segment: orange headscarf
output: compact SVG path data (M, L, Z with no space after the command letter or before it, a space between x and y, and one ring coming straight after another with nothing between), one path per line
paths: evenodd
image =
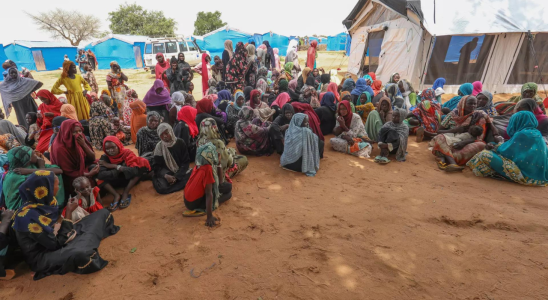
M78 118L76 110L74 106L70 104L64 104L61 106L60 113L61 111L61 116L70 119L78 121Z
M381 91L382 85L382 81L378 80L374 80L371 86L374 92L374 96L379 95L377 94Z
M72 61L64 61L62 65L62 72L61 77L64 78L68 77L68 74L70 67L73 63Z
M334 95L338 103L339 102L341 101L340 96L338 90L338 86L335 82L331 82L328 84L327 91L328 92L332 92Z
M136 143L136 135L139 130L147 125L146 110L146 105L142 100L138 100L129 104L129 106L132 110L131 119L130 118L131 126L131 137L133 142Z

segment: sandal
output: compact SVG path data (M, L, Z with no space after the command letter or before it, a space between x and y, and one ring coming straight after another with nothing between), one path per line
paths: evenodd
M454 164L451 164L446 167L445 171L450 172L456 172L464 170L464 167Z
M124 209L128 207L131 203L132 196L130 193L127 198L124 200L119 201L121 202L119 206L121 208L119 209Z
M200 217L206 215L206 213L205 211L191 210L187 210L183 212L183 217Z
M375 162L381 164L387 164L391 162L392 161L387 158L382 156L379 156L375 157L374 163Z
M112 202L108 208L107 209L111 212L112 212L116 211L119 207L119 201L117 202Z
M417 143L421 143L424 139L424 137L425 129L423 127L419 127L416 132L416 141Z
M447 167L447 164L443 162L439 161L437 161L438 168L441 170L444 170L445 171Z

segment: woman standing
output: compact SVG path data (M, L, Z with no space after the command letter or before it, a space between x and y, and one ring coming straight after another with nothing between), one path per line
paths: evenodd
M37 112L37 106L35 101L30 95L44 84L33 79L21 77L16 67L11 66L8 70L8 74L4 81L0 85L0 93L6 114L6 118L10 116L11 108L15 109L18 124L25 127L29 127L26 121L26 114L29 112Z
M266 53L267 58L265 61L265 66L267 69L274 70L276 69L276 64L274 51L272 47L270 46L269 41L263 41L263 43L266 47Z
M60 78L57 81L52 88L51 92L54 94L66 94L69 103L75 107L79 120L88 120L89 116L90 106L85 96L88 91L91 91L91 88L87 82L79 75L77 73L76 65L70 61L65 61L63 64L63 71ZM66 92L60 89L61 84L66 87ZM82 90L82 85L84 86L84 90Z
M345 100L338 103L337 114L337 121L336 126L333 131L336 136L330 140L332 147L336 151L353 155L359 157L369 157L372 148L368 141L369 139L359 115L354 113L352 113L350 103Z
M313 40L310 44L310 46L307 52L307 55L306 66L312 70L313 69L316 67L316 60L318 56L317 49L318 42L315 40Z
M222 62L224 66L227 66L231 58L232 60L233 54L234 56L233 46L233 42L230 40L226 40L224 43L224 50L222 54Z
M125 82L128 81L128 77L122 72L120 66L115 60L110 63L111 71L107 76L106 80L111 97L116 104L119 112L122 112L129 109L129 104L127 100L127 94Z
M37 123L40 128L40 136L38 140L38 144L36 150L42 153L47 151L50 143L50 139L53 133L53 129L52 122L54 118L60 116L61 112L60 110L63 104L49 91L44 89L37 92L37 96L42 102L38 108L40 113L37 114Z
M318 138L308 127L308 116L301 113L297 113L292 118L285 136L285 142L283 154L281 155L280 162L282 168L297 172L301 172L308 176L312 177L315 176L320 166L320 155L319 144L321 142Z
M169 89L169 85L170 85L168 78L167 80L166 70L170 68L170 65L166 60L163 54L161 53L157 53L156 56L157 63L155 67L155 74L156 80L161 80L163 84L164 87Z
M91 66L89 65L85 65L84 68L86 71L85 76L84 74L84 79L87 81L91 88L91 91L97 94L99 91L98 85L95 77L92 70L93 70Z
M211 57L206 53L202 53L202 57L201 62L193 69L202 76L202 88L203 96L206 96L209 88L208 82L211 77L212 79L210 60L211 62Z
M239 89L241 90L245 88L246 82L255 84L255 77L257 70L257 65L255 61L252 57L247 57L248 53L245 48L242 42L237 42L235 53L226 66L226 72L225 76L226 80L226 84L230 87L232 92L234 92ZM248 51L251 51L253 46L248 46Z
M169 90L166 89L161 81L157 79L147 93L143 99L143 101L147 107L147 112L157 112L162 118L161 122L168 122L169 118L169 109L172 103L170 95Z

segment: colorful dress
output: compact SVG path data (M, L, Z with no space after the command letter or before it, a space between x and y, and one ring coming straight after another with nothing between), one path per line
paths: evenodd
M7 133L5 134L0 135L0 154L7 154L9 150L21 145L15 136L9 133Z
M99 91L98 85L95 77L92 71L88 71L84 76L84 78L88 83L90 85L92 93L93 92L98 93Z
M135 91L132 89L128 89L126 93L126 99L124 102L123 107L123 111L122 115L123 123L127 125L131 124L131 116L133 111L131 107L130 108L130 104L140 99L134 98L133 99L132 95Z
M110 108L106 106L106 104L101 101L97 101L92 104L91 109L91 118L89 121L90 136L92 144L96 149L101 150L103 145L103 141L106 136L111 135L111 123L114 116Z
M110 72L106 78L107 83L112 92L111 98L117 103L118 110L121 111L129 109L129 103L127 103L127 87L124 83L124 81L121 77L122 73L116 73Z
M249 107L246 106L241 109L239 113L240 120L236 123L235 132L236 145L239 152L243 154L250 154L259 156L271 154L272 150L269 136L270 122L261 123L260 119L257 118L253 121L253 110Z
M59 78L52 88L51 92L58 95L65 93L59 88L62 84L67 90L67 99L68 103L74 106L77 112L78 120L88 120L89 118L90 107L89 103L83 94L82 84L85 90L91 91L91 87L83 77L76 73L74 80L69 77L63 77Z
M369 157L372 149L371 145L368 143L362 141L361 138L368 138L364 125L362 122L361 118L358 114L354 113L352 115L352 121L350 126L349 131L341 133L339 136L330 139L330 142L334 150L340 152L350 154L359 157ZM344 136L350 136L355 142L353 146L350 146L346 140L342 138ZM335 128L340 127L338 120L337 120Z

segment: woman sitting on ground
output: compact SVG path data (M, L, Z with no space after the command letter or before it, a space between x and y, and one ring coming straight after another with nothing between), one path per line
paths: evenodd
M70 104L63 104L61 107L60 112L61 110L61 116L63 116L69 119L78 120L77 112L76 111L74 107Z
M156 112L162 117L164 122L168 122L169 118L169 109L172 103L169 90L164 87L162 80L156 79L153 85L149 90L143 99L143 101L147 107L147 112Z
M58 204L61 208L65 203L65 194L63 184L62 175L63 171L58 166L54 165L46 164L44 159L40 152L34 151L29 147L25 146L20 146L12 149L8 152L7 156L9 164L9 170L4 177L2 187L5 200L5 205L8 209L15 210L19 209L23 204L21 196L19 193L19 186L32 174L38 170L46 170L51 171L56 174L59 179L61 190L55 195L58 200Z
M243 92L241 91L237 91L234 97L234 101L230 102L226 108L227 118L226 130L227 130L230 136L233 136L234 134L235 125L239 119L238 115L240 111L244 105L245 101L245 96Z
M407 143L409 132L408 126L403 122L407 115L408 114L406 109L396 108L393 113L393 120L385 123L380 130L379 135L378 146L381 150L380 155L375 158L375 162L384 164L391 163L387 156L390 154L396 154L396 160L403 163L406 159L407 149Z
M534 114L528 111L521 111L514 114L511 118L507 130L510 140L496 146L492 144L488 144L483 151L474 156L467 164L472 170L476 176L487 177L501 178L524 185L533 186L548 186L548 151L545 140L537 129L538 123Z
M40 128L40 132L38 140L38 144L36 150L42 153L47 151L50 143L50 139L53 133L52 128L52 122L54 118L60 116L61 112L60 110L63 104L49 91L44 89L37 92L37 96L42 102L38 108L38 110L41 112L37 114L37 124Z
M452 111L456 109L459 103L464 96L471 95L473 91L473 85L470 83L465 83L459 87L458 94L458 95L452 98L448 101L446 102L442 105L442 109L448 109Z
M538 105L534 99L529 98L520 100L513 108L513 113L506 113L508 114L493 117L493 124L501 134L505 140L509 140L511 138L507 133L507 129L510 120L514 112L527 111L532 112L537 120L538 124L537 128L540 132L543 137L548 141L548 117Z
M89 122L90 128L90 138L93 146L98 150L102 150L103 141L105 137L109 136L111 133L111 122L115 116L109 106L112 104L112 99L107 95L105 94L101 96L101 101L93 102L91 106L90 113L91 118Z
M114 225L114 220L111 214L106 210L101 210L82 219L75 224L72 220L73 211L78 208L78 201L73 197L67 205L66 218L59 222L59 207L54 196L60 188L59 183L53 172L40 169L30 176L19 188L24 204L15 214L13 225L17 241L30 268L34 272L33 279L38 280L51 275L63 275L69 272L80 274L89 274L102 269L109 263L102 259L97 250L102 240L117 233L120 227Z
M196 215L196 211L205 212L207 216L206 222L206 226L212 227L216 225L217 219L212 215L212 211L218 208L219 205L229 200L232 196L232 184L224 181L223 171L220 165L220 154L217 153L214 144L208 143L198 148L193 170L184 192L184 201L185 205L190 211L184 212L183 216L189 216ZM249 113L251 116L251 109Z
M84 137L82 125L78 121L72 120L63 121L58 134L53 143L51 149L51 162L59 167L63 172L63 183L65 191L65 195L71 195L75 194L73 184L74 179L81 176L85 176L88 166L95 161L95 154L91 143Z
M223 141L221 140L219 131L213 119L208 118L203 120L200 128L200 132L196 145L199 147L208 143L212 143L216 147L216 151L220 154L220 161L223 173L226 177L227 181L232 182L229 180L247 168L248 162L247 157L237 154L235 149L226 147Z
M426 90L422 94L422 100L412 112L408 116L408 124L410 129L410 133L416 134L416 142L421 143L425 137L430 139L437 135L437 133L440 127L442 113L440 105L435 100L433 93L426 93L428 95L425 95Z
M187 146L183 140L175 137L173 130L168 123L163 123L159 125L157 130L161 140L156 146L154 153L154 170L153 185L156 191L160 194L170 194L184 189L190 176L189 164L190 162Z
M273 122L271 126L270 131L271 140L277 153L281 155L284 150L284 141L285 133L289 127L289 125L294 114L294 108L289 102L283 105L280 113Z
M365 124L365 130L370 140L375 142L378 141L379 132L383 125L387 122L392 121L393 115L392 105L389 97L382 97L379 101L378 105L376 109L369 113L367 120Z
M284 91L285 92L280 92L274 101L272 102L271 107L275 112L274 119L276 119L280 114L280 112L282 108L285 104L289 103L291 99L289 94L288 93ZM285 79L284 81L283 79L284 84L286 83Z
M521 95L511 97L507 102L499 102L494 106L500 116L514 113L514 108L518 102L519 102L523 99L533 99L541 109L544 112L544 107L542 98L537 94L538 88L537 84L533 82L530 82L523 85L521 89Z
M259 109L265 108L268 107L268 103L262 102L260 98L261 94L260 90L255 89L251 91L250 96L250 100L245 103L245 106L249 107L253 110L253 114L254 118L259 118Z
M138 131L137 136L135 147L137 150L139 156L144 157L148 160L151 165L153 162L153 151L155 150L156 146L160 140L157 130L158 125L161 123L162 119L158 112L152 111L147 114L147 126L143 127Z
M416 106L417 98L417 96L411 83L405 79L401 79L398 83L398 87L403 99L405 104L404 108L409 111L414 107Z
M88 175L93 176L97 175L97 179L103 181L99 186L102 190L103 188L115 198L108 209L113 212L119 208L123 209L129 207L133 196L128 192L141 180L147 178L151 170L149 162L146 158L136 156L130 149L125 149L120 140L113 136L109 136L104 139L103 144L104 153L98 162L100 169L94 168ZM122 195L120 196L114 188L124 188Z
M336 99L335 95L331 92L328 92L323 95L321 102L321 107L314 109L315 112L318 116L320 123L320 127L321 131L324 136L332 133L334 128L335 128L336 122Z
M73 186L75 190L76 194L75 198L78 204L77 208L73 210L71 218L72 222L77 222L90 214L98 211L104 208L102 202L100 195L100 188L96 186L92 188L90 180L86 176L76 178L73 182ZM61 215L66 218L67 207L65 207Z
M31 112L30 112L26 114L26 119L29 126L27 134L25 138L25 144L33 149L36 149L37 143L38 139L39 141L40 129L37 123L37 113Z
M131 138L133 143L136 143L137 139L137 134L139 130L147 125L146 105L142 100L138 100L133 102L129 105L132 110L130 125L131 133Z
M172 99L172 105L169 111L169 122L170 126L174 127L177 122L177 114L180 110L185 104L185 96L186 92L176 91L171 95Z
M371 101L372 97L370 93L366 91L365 90L360 96L358 104L354 107L355 112L361 117L363 124L365 124L367 120L368 116L375 108Z
M301 90L301 93L299 98L299 102L310 104L313 109L321 106L319 100L318 95L314 86L314 78L310 76L307 79L306 83Z
M1 140L13 140L17 142L17 145L14 144L13 147L23 145L25 144L25 139L26 135L25 131L21 129L16 127L15 125L8 120L2 119L0 119L0 135L2 135L5 137ZM7 149L9 152L10 147L9 149ZM5 145L8 146L10 145Z
M441 123L441 127L438 131L438 135L432 139L431 144L433 147L432 153L437 157L438 167L449 172L462 170L464 165L475 155L485 148L485 139L487 130L490 129L493 136L498 140L502 141L502 137L498 136L498 131L492 123L491 119L484 111L476 111L477 103L477 99L473 96L464 96L460 101L457 108L445 117ZM477 138L471 138L454 144L449 142L445 134L450 134L461 133L468 131L468 127L475 125L482 127L483 133Z
M226 124L225 120L217 115L217 111L213 104L212 100L205 98L197 102L197 113L195 121L199 129L202 121L207 118L212 118L216 123L219 129L222 138L225 143L228 143L228 140L226 136Z
M190 106L184 106L178 113L178 122L173 130L176 138L183 140L186 146L188 154L189 159L195 157L196 151L196 144L197 138L199 131L198 127L195 122L197 111L196 109Z
M363 93L367 91L370 95L374 94L373 90L372 89L368 84L367 86L366 80L363 78L359 78L356 82L355 88L351 91L352 101L353 105L357 105L360 97Z
M254 118L254 113L252 108L246 106L242 108L239 114L240 120L236 123L235 132L236 145L239 152L243 154L249 154L259 156L266 155L270 155L272 151L269 132L271 126L270 122L261 123L259 118Z
M337 119L336 126L333 131L336 137L330 139L331 145L335 151L346 153L359 157L369 157L372 148L369 142L369 138L359 115L355 113L352 113L350 103L345 100L338 104L337 113Z
M476 97L478 101L478 106L475 110L481 110L488 114L491 117L499 115L493 103L493 95L488 91L483 91L479 93L478 93Z
M321 130L319 117L309 104L296 102L291 102L292 107L293 106L295 113L303 113L307 115L308 117L309 124L309 128L316 134L321 141L324 141L324 137L322 132ZM323 149L320 149L320 157L323 158Z
M315 176L320 166L319 143L323 142L308 128L308 116L301 113L297 113L292 117L291 122L285 136L285 142L283 154L281 155L280 162L282 168L297 172L301 172L309 176Z

